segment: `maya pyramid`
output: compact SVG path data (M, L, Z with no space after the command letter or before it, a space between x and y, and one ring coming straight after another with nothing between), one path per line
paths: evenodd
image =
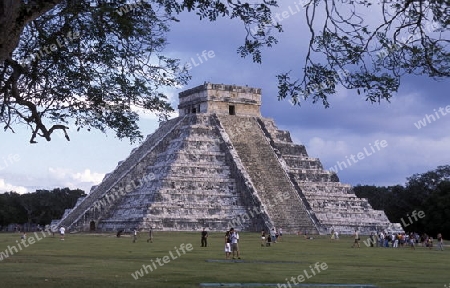
M206 83L179 93L179 117L166 121L109 174L71 209L67 210L62 219L55 221L59 225L72 230L116 231L120 229L147 229L151 227L161 230L185 231L200 230L204 227L213 231L224 231L232 227L245 231L261 231L261 229L282 228L285 233L327 234L333 229L344 234L352 233L356 229L362 232L381 230L403 231L399 223L391 223L383 211L374 210L366 199L357 198L350 185L341 183L335 173L323 169L320 159L308 156L305 146L293 143L288 131L279 130L272 119L264 118L260 115L261 89L241 86Z

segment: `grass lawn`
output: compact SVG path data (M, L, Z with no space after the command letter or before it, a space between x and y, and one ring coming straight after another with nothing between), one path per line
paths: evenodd
M444 251L419 247L414 250L407 248L370 248L361 243L361 248L350 248L353 239L345 235L339 240L331 241L328 237L320 236L312 240L307 240L300 236L292 235L283 235L283 241L268 247L260 247L259 233L240 233L241 261L225 260L223 249L223 233L210 233L207 249L200 247L200 233L154 231L154 243L146 243L146 233L142 233L135 244L128 235L118 238L113 234L68 234L63 242L56 236L38 234L39 240L32 233L28 233L28 238L34 237L37 243L18 246L16 240L20 240L20 234L0 234L0 252L9 253L0 263L0 287L196 287L200 287L200 283L273 283L272 287L294 287L291 277L303 276L305 281L300 284L364 284L380 287L436 287L443 288L450 285L450 246ZM300 287L334 287L305 285ZM317 261L321 265L312 272ZM142 277L134 273L141 269ZM147 265L147 274L142 266ZM247 287L268 287L262 285ZM184 253L180 248L184 244Z

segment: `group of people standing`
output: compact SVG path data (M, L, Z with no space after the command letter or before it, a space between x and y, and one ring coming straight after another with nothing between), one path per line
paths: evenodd
M232 256L232 259L241 259L240 257L239 244L239 235L237 231L233 228L232 228L228 231L226 231L225 236L225 255L226 259L230 259Z
M239 246L239 233L233 228L229 229L231 230L226 231L224 240L225 244L225 255L226 259L241 259L240 257ZM201 247L207 247L207 245L208 233L204 227L201 233Z
M409 233L390 233L382 231L377 232L379 233L372 232L367 241L366 245L372 247L387 247L396 248L408 246L412 249L416 249L416 244L421 243L423 247L426 247L432 249L433 245L433 238L424 233L421 237L418 233L411 232ZM353 234L354 240L352 247L360 247L360 236L359 231L355 230L355 233ZM443 238L440 232L437 236L437 249L443 251L444 247Z
M277 231L275 227L272 227L269 231L268 233L264 230L261 231L261 247L262 247L266 246L267 247L271 245L271 243L276 243L282 239L283 231L282 233L282 228L279 228Z
M133 241L131 242L135 243L137 241L138 237L139 230L140 229L136 228L132 230L133 237ZM147 240L147 242L153 243L153 230L154 229L150 228L148 233L149 237ZM120 237L120 234L118 232L117 237ZM122 231L119 232L123 232L123 229Z

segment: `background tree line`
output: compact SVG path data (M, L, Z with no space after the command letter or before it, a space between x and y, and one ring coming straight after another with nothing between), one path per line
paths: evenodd
M390 221L401 223L405 231L412 232L426 233L434 238L437 233L442 233L445 238L450 237L450 196L450 166L446 165L422 174L415 174L407 179L405 186L400 185L383 187L364 185L359 185L354 187L355 194L359 197L367 198L374 209L380 210L384 210ZM419 211L424 211L426 217L416 220L411 215L414 210Z
M48 190L38 190L33 193L25 194L19 194L15 192L8 192L0 195L0 230L4 230L8 225L16 223L20 225L27 223L30 224L38 224L42 226L50 224L53 219L60 219L64 213L65 209L73 208L76 203L78 198L86 195L83 190L78 189L74 190L67 188L56 188L50 191Z

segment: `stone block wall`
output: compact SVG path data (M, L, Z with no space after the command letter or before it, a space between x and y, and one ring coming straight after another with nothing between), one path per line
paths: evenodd
M132 153L125 160L118 164L118 165L114 171L106 175L101 183L93 188L89 194L80 201L77 202L76 206L59 221L59 226L64 226L69 229L77 227L82 230L86 225L86 222L91 221L93 216L96 216L102 212L97 210L107 209L110 205L97 205L98 201L110 194L118 195L116 190L125 190L126 186L130 184L129 178L133 178L129 176L125 178L135 167L142 169L141 159L146 156L153 146L154 146L172 130L183 118L180 117L167 121L153 134L149 135L142 145L132 151Z
M145 166L148 173L156 176L153 180L123 196L122 198L100 222L100 228L104 230L129 229L136 226L147 230L150 226L160 230L200 230L204 227L213 230L226 230L232 225L243 222L241 217L247 213L246 204L242 203L242 197L236 187L236 183L225 160L226 156L223 150L223 142L211 122L211 115L201 114L194 114L187 116L188 121L171 132L171 139L165 139L160 143L167 143L156 150L154 159L145 162ZM254 225L252 221L244 221L243 226L244 230Z
M229 115L230 113L230 106L234 106L233 110L236 115L243 115L260 116L261 94L261 89L244 86L229 85L206 83L179 93L179 100L180 100L178 108L181 116L193 113L213 113Z

